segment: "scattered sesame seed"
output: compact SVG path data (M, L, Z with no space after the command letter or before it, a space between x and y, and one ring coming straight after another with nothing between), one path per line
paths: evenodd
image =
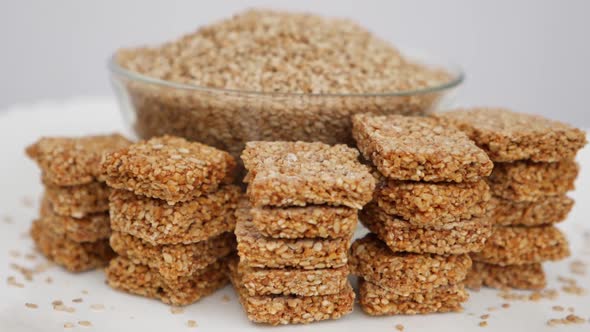
M63 302L60 300L54 300L53 302L52 300L52 305L54 306L63 305Z
M184 313L184 309L180 307L171 307L170 310L171 313L174 314L180 314Z
M7 283L10 287L11 286L19 288L24 288L24 284L21 283L16 281L16 278L13 276L9 276L7 279Z
M482 321L477 324L481 327L486 327L488 326L488 322L486 321Z
M552 326L560 325L577 324L582 324L586 322L586 320L576 315L570 314L565 317L566 318L555 319L551 319L547 321L547 325Z
M502 306L502 308L509 308L510 306L510 304L508 303L504 303L500 306Z
M21 199L21 201L22 205L28 208L29 208L33 207L34 203L32 198L29 196L23 196Z
M552 310L560 312L564 311L565 309L564 307L557 305L555 306L554 307L553 305Z
M230 302L231 298L228 295L224 294L221 299L223 303L224 302Z
M28 308L33 309L37 309L38 307L38 305L33 303L25 303L25 306Z
M485 315L481 315L480 318L483 320L487 319L491 316L488 314L483 314Z
M498 310L497 309L496 307L488 307L487 310L491 312L494 311Z
M92 326L92 323L89 321L80 321L77 323L81 326L88 327Z
M105 306L102 304L92 304L90 307L92 310L101 311L105 309Z
M59 311L71 313L75 312L75 308L71 307L68 307L63 304L56 304L52 306L55 311Z
M563 291L566 293L574 295L582 295L586 294L586 290L583 288L577 285L567 285L562 287L562 291Z
M16 271L17 271L22 274L26 281L32 281L33 277L34 271L30 269L15 263L11 263L10 266L10 267Z
M398 331L404 331L404 327L405 329L404 325L400 324L396 324L398 325L395 325L395 329Z
M83 294L87 295L88 293L88 291L87 290L83 290L81 291L82 293Z
M586 273L586 263L580 260L575 260L570 263L570 272L572 272L574 274L581 275L585 275Z
M77 303L82 303L83 301L83 299L81 298L76 298L72 300L72 302Z
M36 260L37 258L37 256L33 254L30 253L25 255L25 259L30 260Z
M73 328L74 326L74 324L70 322L65 322L63 326L65 327L63 328Z
M47 277L45 280L46 283L51 284L53 281L54 280L50 277Z
M197 325L196 321L192 320L188 320L187 322L187 326L192 328L197 327Z

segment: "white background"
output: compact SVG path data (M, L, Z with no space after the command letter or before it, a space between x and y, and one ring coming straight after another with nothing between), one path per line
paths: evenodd
M111 95L104 63L117 47L165 41L248 7L268 7L307 10L328 15L352 17L382 37L395 43L421 49L452 59L463 66L469 77L457 95L461 105L505 105L520 111L544 114L585 127L590 126L587 103L590 53L589 32L590 1L579 0L563 1L506 0L488 1L453 0L373 1L124 1L111 0L91 1L70 0L56 1L17 1L1 0L0 8L0 108L15 103L26 103L42 99L59 99L82 95Z

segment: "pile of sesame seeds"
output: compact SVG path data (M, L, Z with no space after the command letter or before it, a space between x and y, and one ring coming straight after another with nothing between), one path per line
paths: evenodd
M152 77L173 82L208 87L252 91L292 93L373 93L403 91L436 85L449 79L446 73L421 66L408 61L391 45L349 19L328 18L304 13L291 13L268 10L250 10L200 29L179 39L154 48L122 49L117 54L117 61L123 68Z

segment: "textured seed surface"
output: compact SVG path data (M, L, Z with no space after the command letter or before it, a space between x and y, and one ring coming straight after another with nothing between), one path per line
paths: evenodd
M361 164L358 160L359 154L357 150L341 144L332 146L317 142L259 142L248 142L241 157L245 167L249 172L244 181L248 183L248 195L253 206L305 206L309 204L318 204L341 205L359 209L371 200L376 183L367 166Z
M66 238L75 242L94 242L106 239L110 236L110 219L108 213L100 213L90 214L79 218L75 218L70 216L64 216L56 214L45 194L41 203L39 220L38 221L43 229L48 229L52 232L61 235Z
M470 254L473 260L502 266L518 264L530 264L551 261L560 260L569 256L570 254L568 241L563 233L558 229L553 226L540 226L536 227L497 227L480 252Z
M250 206L247 200L243 200L236 212L237 222L235 232L238 244L238 253L242 262L252 267L284 268L289 267L305 269L317 269L342 267L347 264L347 253L351 242L352 232L346 237L333 239L327 238L312 238L292 239L272 238L263 236L257 229L251 219Z
M524 161L520 161L508 163L495 163L493 172L488 179L489 184L493 195L506 199L519 202L530 202L542 200L549 196L561 196L569 191L574 189L574 183L579 171L579 167L574 160L563 160L558 162L550 163Z
M102 175L110 187L132 191L136 194L166 200L172 205L177 202L187 201L214 191L223 183L227 183L233 180L235 165L235 161L228 153L200 143L190 142L182 138L170 136L163 136L136 143L128 147L106 155L101 164ZM180 149L189 151L189 153L180 153Z
M50 229L44 227L42 222L34 220L30 233L36 246L42 254L46 256L51 261L64 267L71 272L80 272L104 266L114 255L114 254L108 243L107 239L90 242L83 242L81 243L73 241L67 238L62 234L57 233Z
M393 293L406 296L412 293L428 293L439 287L455 285L461 283L466 276L471 266L471 260L467 254L455 255L418 254L400 252L393 252L374 234L369 234L364 237L355 241L352 245L349 257L349 265L352 273Z
M338 293L348 285L348 280L349 270L347 266L336 268L329 268L310 270L291 268L274 269L264 268L256 268L250 267L245 264L235 264L230 264L230 268L238 268L241 276L244 287L250 296L263 295L285 295L314 296L334 294Z
M221 288L227 284L227 261L224 259L219 260L202 269L197 271L191 275L179 278L174 282L168 282L162 278L158 271L141 264L136 264L129 260L123 257L118 257L110 261L109 265L105 271L108 284L114 288L129 293L157 299L168 304L181 306L191 304Z
M535 226L558 223L566 219L574 204L574 200L564 195L558 196L546 196L536 201L528 202L517 202L493 196L490 202L490 206L491 210L490 217L494 224L500 226Z
M546 284L545 274L540 263L502 266L490 264L474 261L472 268L467 275L465 281L465 285L469 288L474 289L478 289L483 286L500 289L509 288L532 290L537 290L545 288Z
M399 115L377 116L369 114L359 114L352 117L353 127L352 133L358 147L366 159L372 162L383 176L390 179L438 182L472 182L489 175L492 170L493 164L484 151L479 148L462 132L433 118L417 117L410 117Z
M554 162L566 159L573 159L578 151L587 143L584 131L578 129L563 123L545 118L541 116L516 112L500 108L474 108L472 109L463 109L437 114L436 116L456 126L467 134L479 146L486 151L494 162L510 162L518 160L529 160L539 162Z
M192 243L202 241L225 232L233 231L235 224L234 210L241 195L241 188L231 185L224 185L216 191L199 197L187 202L182 202L171 205L165 201L136 195L131 192L123 190L113 190L110 199L110 208L111 226L113 230L130 234L154 245L165 244Z
M44 182L60 186L66 186L86 184L93 182L100 178L100 161L104 154L121 149L132 143L119 134L106 135L79 137L44 137L26 148L27 155L37 163L42 172Z
M486 217L469 219L446 224L438 228L420 226L416 226L398 217L389 215L384 212L374 203L369 203L360 213L360 220L371 232L375 233L395 252L431 253L443 255L448 254L460 254L480 251L492 233L493 228L490 220Z
M399 216L415 225L439 227L457 221L485 216L488 211L488 203L491 197L489 187L485 181L457 183L436 183L390 180L384 180L378 186L374 194L374 200L385 213Z
M361 278L359 281L359 302L362 310L366 313L373 316L408 314L423 314L439 312L458 312L462 311L462 303L466 301L469 297L462 284L451 286L437 288L429 292L421 293L412 293L408 295L400 295L385 289Z
M154 245L128 234L117 232L113 232L110 241L110 245L116 253L129 259L136 263L146 265L157 271L164 281L176 280L180 277L189 276L211 264L235 250L235 238L233 233L228 232L206 240L189 244L159 245Z
M254 322L274 325L310 323L316 321L332 319L337 319L352 312L355 295L351 285L347 282L344 288L339 292L334 294L314 296L278 295L261 295L251 296L248 291L244 286L240 269L235 265L230 271L230 279L239 296L240 301L249 319ZM233 260L233 264L237 264L237 260Z

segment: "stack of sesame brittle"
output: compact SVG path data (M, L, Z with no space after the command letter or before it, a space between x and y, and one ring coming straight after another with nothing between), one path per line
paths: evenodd
M460 311L468 296L464 288L464 281L472 263L468 254L480 250L491 233L492 229L487 213L490 196L489 188L484 179L490 174L493 164L482 149L477 147L464 133L433 118L395 116L377 116L362 114L353 117L353 136L365 158L373 164L380 182L374 195L374 200L361 211L361 221L372 233L354 243L351 252L351 271L360 277L360 303L363 310L371 315L417 314L439 312Z
M111 190L110 199L110 210L112 229L110 243L113 249L119 256L112 261L106 271L109 285L117 289L144 296L159 299L167 304L186 305L194 302L218 289L227 283L227 258L235 249L235 239L233 232L235 225L234 213L240 194L240 188L231 184L235 166L235 160L227 153L199 143L192 143L180 138L165 136L139 142L119 151L107 155L102 163L102 173Z
M41 203L39 218L32 223L31 235L38 249L49 259L73 272L85 271L106 265L113 254L108 242L111 231L108 210L109 189L100 175L100 161L104 154L126 147L130 142L119 134L78 137L43 137L26 149L27 155L36 162L42 172L42 180L45 190Z
M437 115L440 119L461 129L484 150L494 162L494 169L488 180L493 196L491 202L491 220L495 227L494 233L481 252L473 254L474 266L468 277L468 286L475 288L486 286L500 288L540 289L546 286L545 276L541 262L559 260L569 256L568 240L554 225L566 218L574 203L565 193L573 189L579 168L574 160L576 153L587 143L584 132L565 124L538 116L512 112L505 109L493 109L481 108L454 111Z
M249 319L255 322L270 324L306 323L328 319L337 319L351 312L354 300L354 293L347 279L348 275L347 256L353 233L357 223L358 210L371 199L376 182L367 168L358 161L358 151L343 145L332 146L321 143L287 142L249 142L241 156L248 173L245 180L248 184L247 195L249 199L243 201L238 209L236 231L239 259L235 258L230 265L231 278Z

